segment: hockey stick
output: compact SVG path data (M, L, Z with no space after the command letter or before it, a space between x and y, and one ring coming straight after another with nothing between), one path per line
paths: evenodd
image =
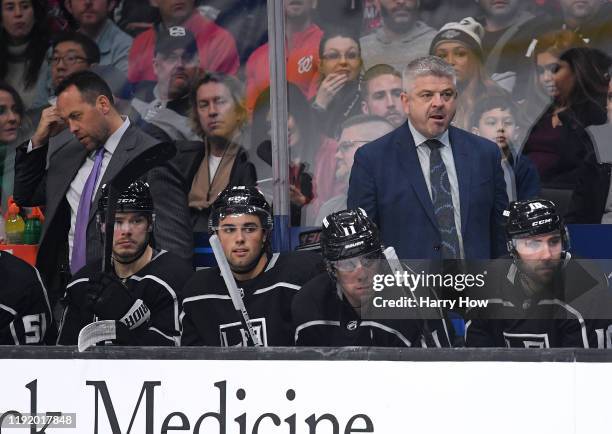
M405 270L395 251L394 247L390 246L383 251L383 253L393 273L401 273ZM417 315L422 324L422 330L423 338L426 339L426 336L433 336L426 319L423 318L420 312L420 308L417 308ZM446 318L440 307L439 309L440 319L442 322L448 343L452 348L452 341L451 341L446 322ZM406 265L406 270L413 274L417 274L410 267ZM409 290L411 296L416 302L417 300L416 296L412 290ZM434 291L434 295L437 297Z
M111 230L106 230L103 241L104 253L103 257L102 272L109 272L111 269L111 262L114 228L116 208L117 200L122 193L131 183L139 178L152 169L162 164L172 158L176 153L176 146L171 142L161 142L151 147L145 151L136 158L126 164L114 177L108 184L108 202L105 220L106 228L111 228Z
M252 344L255 346L262 346L262 344L256 335L252 326L249 315L233 275L232 274L219 239L217 235L213 234L210 238L210 244L230 296L235 309L241 313L241 322L248 332L248 344Z

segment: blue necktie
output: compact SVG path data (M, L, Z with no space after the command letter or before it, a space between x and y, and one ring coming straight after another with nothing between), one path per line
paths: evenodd
M435 215L441 235L442 245L442 259L459 259L460 255L460 250L457 229L455 224L454 211L450 184L446 167L442 159L440 149L443 145L439 140L431 139L424 142L430 149L430 173L431 195Z

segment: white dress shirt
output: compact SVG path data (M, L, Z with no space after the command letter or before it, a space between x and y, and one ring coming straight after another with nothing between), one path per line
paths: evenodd
M77 214L80 198L87 180L93 168L94 164L96 150L93 150L87 157L72 181L66 194L66 198L71 209L70 228L68 236L69 248L69 259L71 260L74 237L74 232ZM104 145L104 154L102 163L96 185L92 197L93 202L97 191L106 169L117 147L120 140L131 123L127 117L123 123L109 138Z
M464 258L464 252L461 228L460 197L458 180L452 150L450 143L448 129L442 135L432 138L437 140L443 144L440 150L442 160L445 164L451 189L451 193L454 211L454 217L460 249L461 258ZM432 198L430 174L430 158L431 150L425 143L428 139L415 129L408 119L409 127L415 143L418 157L430 197Z

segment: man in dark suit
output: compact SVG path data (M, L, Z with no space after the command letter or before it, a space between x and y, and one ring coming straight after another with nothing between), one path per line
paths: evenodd
M45 220L36 264L47 283L52 304L62 293L67 279L84 265L102 256L101 240L94 220L96 204L99 198L101 186L108 182L128 163L156 144L155 140L143 133L120 115L114 106L111 92L104 80L91 71L82 71L69 76L57 88L57 108L52 111L45 111L31 140L18 148L16 153L14 199L20 206L33 206L46 205ZM178 171L168 164L152 170L146 175L155 201L155 222L154 235L159 247L185 258L192 258L192 241L184 182ZM74 137L52 150L46 166L49 139L67 126Z
M499 149L491 142L449 125L455 113L457 96L455 72L451 66L438 57L429 56L414 60L405 69L403 79L402 105L408 121L392 132L360 148L355 155L348 191L348 208L362 207L379 226L383 242L386 246L394 246L401 259L485 259L501 255L505 248L502 213L508 205Z

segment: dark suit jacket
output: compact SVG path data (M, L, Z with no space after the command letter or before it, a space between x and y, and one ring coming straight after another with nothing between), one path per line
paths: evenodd
M362 147L356 152L350 178L348 197L348 208L362 207L379 226L383 243L387 246L393 246L401 259L441 259L441 239L431 200L419 161L415 144L409 126L405 123L394 131ZM461 224L465 259L485 259L499 256L506 251L502 212L507 208L508 202L502 168L500 151L494 143L453 127L449 127L449 134L459 185Z
M85 160L88 152L81 143L74 137L69 140L64 140L51 146L48 168L46 168L48 146L41 147L27 154L27 142L18 148L16 153L14 199L20 206L46 206L44 223L37 260L37 266L49 287L52 298L57 298L62 292L59 272L61 268L67 269L68 261L68 233L70 225L70 208L66 199L66 194L72 181ZM189 215L182 177L173 164L167 164L150 171L145 178L149 182L155 207L156 217L154 235L158 247L172 252L184 258L191 259L193 252L192 234L189 223ZM158 142L131 124L122 137L107 167L99 186L112 179L125 164L138 158L140 154ZM90 210L90 216L87 231L87 263L102 257L101 237L95 221L97 205L101 192L99 187Z

